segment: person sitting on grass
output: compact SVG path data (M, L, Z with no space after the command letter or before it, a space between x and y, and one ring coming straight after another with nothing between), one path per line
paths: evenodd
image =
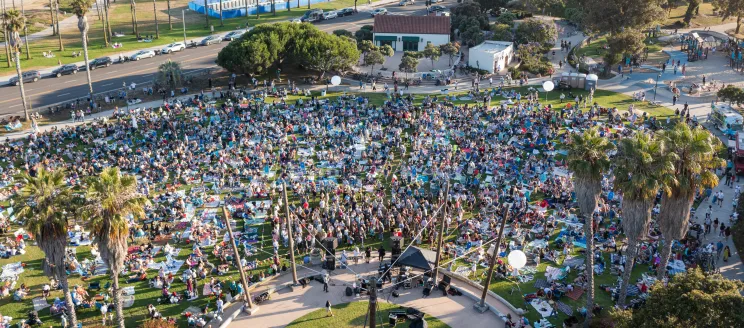
M147 274L144 268L142 269L141 269L139 273L136 274L128 277L130 278L126 281L129 283L132 283L142 281L146 281L147 279Z

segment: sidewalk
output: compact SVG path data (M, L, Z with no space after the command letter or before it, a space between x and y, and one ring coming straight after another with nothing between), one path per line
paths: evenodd
M735 186L740 185L744 187L744 181L739 182L735 182L733 187L724 186L725 179L721 178L720 185L713 189L713 195L719 191L723 191L724 199L722 206L717 205L712 203L712 197L704 200L696 210L695 216L690 218L691 222L698 223L704 226L705 214L710 205L712 207L711 221L716 219L727 226L731 226L730 216L733 212L732 203L734 200ZM728 246L731 250L731 255L727 262L723 262L722 258L717 260L716 265L720 270L723 276L730 279L744 280L744 265L741 260L740 255L733 242L733 238L729 238L728 240L724 237L719 236L719 231L714 231L711 227L711 232L703 237L703 242L716 244L720 239L724 246ZM744 218L739 218L740 221Z

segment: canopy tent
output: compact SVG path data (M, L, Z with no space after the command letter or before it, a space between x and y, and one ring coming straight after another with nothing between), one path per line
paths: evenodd
M398 259L397 264L402 265L408 266L424 270L433 270L436 259L436 252L428 250L413 246L407 249L402 253Z

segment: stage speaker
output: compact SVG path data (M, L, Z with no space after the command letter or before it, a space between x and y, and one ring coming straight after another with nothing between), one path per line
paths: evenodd
M425 296L429 296L431 291L431 287L425 287L423 290L423 295Z
M326 270L332 271L335 270L336 261L335 257L329 256L330 257L326 257Z
M400 255L401 252L404 247L404 238L402 237L398 237L395 236L391 237L392 253L395 255L397 251L397 255Z
M353 289L350 287L346 287L345 293L347 297L349 297L353 295Z
M447 275L443 275L442 282L443 282L448 285L452 284L451 283L451 277Z
M337 247L338 249L338 240L335 238L331 237L323 240L323 246L325 247L326 251L326 255L336 256L335 255L335 251Z

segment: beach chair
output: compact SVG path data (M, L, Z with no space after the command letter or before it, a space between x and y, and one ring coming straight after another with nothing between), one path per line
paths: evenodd
M88 290L90 291L97 290L101 290L100 282L91 282L90 284L89 282Z

